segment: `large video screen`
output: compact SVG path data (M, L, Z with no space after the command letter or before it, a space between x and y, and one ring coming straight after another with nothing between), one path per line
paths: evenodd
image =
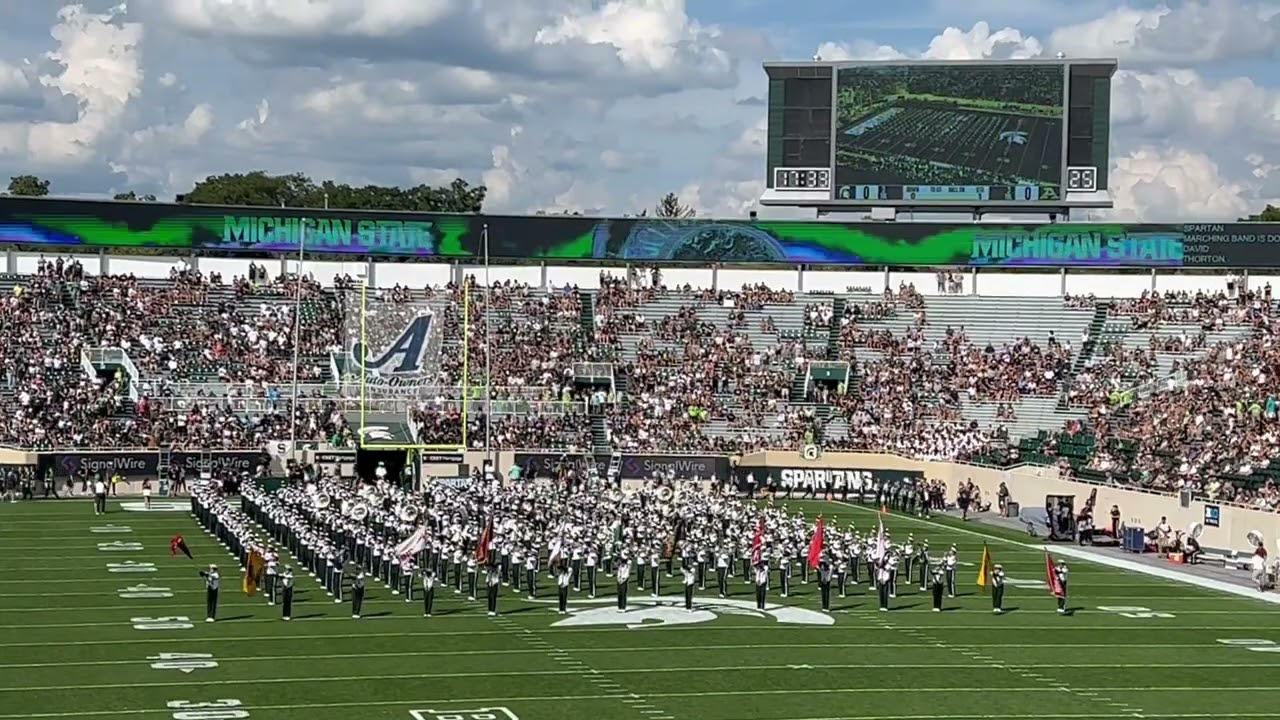
M1048 201L1062 198L1065 65L1057 63L992 64L919 64L850 66L838 68L835 116L835 199L858 201Z

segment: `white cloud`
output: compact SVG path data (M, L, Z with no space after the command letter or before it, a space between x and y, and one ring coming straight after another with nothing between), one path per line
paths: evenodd
M1151 9L1137 9L1126 6L1116 8L1095 20L1054 29L1049 38L1049 46L1055 52L1061 51L1072 57L1118 57L1123 64L1142 63L1163 63L1184 66L1213 61L1273 57L1280 46L1280 17L1275 8L1258 3L1229 0L1198 2L1193 0L1172 8L1163 4Z
M1023 59L1041 56L1044 48L1036 38L1024 35L1016 29L1004 28L993 32L987 22L981 21L976 23L967 31L952 27L948 27L930 41L926 50L914 57L935 60ZM900 49L867 41L858 41L849 44L829 42L820 44L815 54L826 60L837 61L847 60L876 61L886 61L907 59L912 56Z
M1210 220L1232 220L1257 210L1257 202L1248 186L1224 177L1218 165L1205 154L1179 149L1140 149L1116 159L1110 178L1111 193L1116 205L1112 215L1118 218L1149 221Z
M99 155L103 141L118 131L130 102L139 95L143 78L141 47L143 30L140 24L124 21L122 7L100 14L87 12L81 5L68 5L58 12L58 20L50 32L57 46L44 57L55 67L39 78L40 84L75 98L79 105L78 115L70 122L45 121L0 123L0 156L28 163L34 168L81 165Z
M373 61L419 60L544 80L580 83L591 78L605 81L595 92L624 90L613 83L630 81L627 94L670 91L689 86L731 87L737 80L732 57L719 43L733 43L713 27L705 27L688 17L684 0L558 0L550 2L511 3L506 0L331 0L322 3L297 0L270 3L259 0L134 0L141 14L195 37L210 37L225 41L244 58L264 64L331 64L349 59Z

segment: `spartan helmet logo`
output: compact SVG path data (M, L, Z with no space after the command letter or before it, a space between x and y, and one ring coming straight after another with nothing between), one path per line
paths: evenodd
M709 622L721 615L734 615L761 618L773 618L781 624L796 625L834 625L835 619L829 615L802 608L770 604L762 611L755 608L754 602L721 598L697 598L692 611L684 610L682 597L655 599L649 598L633 602L626 612L619 612L609 599L588 600L584 602L609 606L570 608L570 616L553 623L552 627L575 627L624 625L630 629L641 629L654 626L694 624Z
M396 438L389 427L385 426L364 426L359 429L362 444L382 444L394 442Z

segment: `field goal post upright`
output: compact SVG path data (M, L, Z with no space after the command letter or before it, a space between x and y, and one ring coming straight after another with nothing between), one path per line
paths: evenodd
M384 295L362 278L358 291L343 317L348 319L345 331L347 352L344 386L355 385L358 393L357 416L353 418L358 441L358 466L379 462L417 469L423 455L463 453L467 447L468 373L465 340L462 344L461 387L441 387L438 380L446 354L458 352L445 335L451 314L457 315L463 339L470 332L469 303L465 293L461 303L455 303L449 294L437 293L428 296L417 290L409 301L396 301ZM420 402L433 401L441 396L460 407L461 428L456 442L423 442L413 415Z

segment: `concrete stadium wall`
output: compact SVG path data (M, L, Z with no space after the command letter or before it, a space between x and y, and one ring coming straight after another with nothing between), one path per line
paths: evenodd
M794 452L770 451L745 455L740 464L744 466L858 470L901 470L922 472L926 478L944 481L948 489L948 499L953 498L960 483L971 480L980 488L984 499L994 503L999 483L1005 482L1013 499L1025 508L1043 508L1045 495L1075 495L1077 509L1095 488L1099 513L1104 517L1112 505L1119 505L1124 523L1150 528L1157 524L1161 516L1166 516L1175 529L1185 529L1194 522L1204 522L1206 505L1219 507L1219 527L1206 527L1200 541L1206 547L1237 550L1252 549L1245 535L1252 529L1260 532L1270 547L1268 552L1275 552L1280 534L1280 514L1196 500L1192 500L1187 508L1181 507L1179 497L1064 480L1053 468L1025 466L1008 471L955 463L917 461L891 455L859 453L825 453L816 461L805 461Z

